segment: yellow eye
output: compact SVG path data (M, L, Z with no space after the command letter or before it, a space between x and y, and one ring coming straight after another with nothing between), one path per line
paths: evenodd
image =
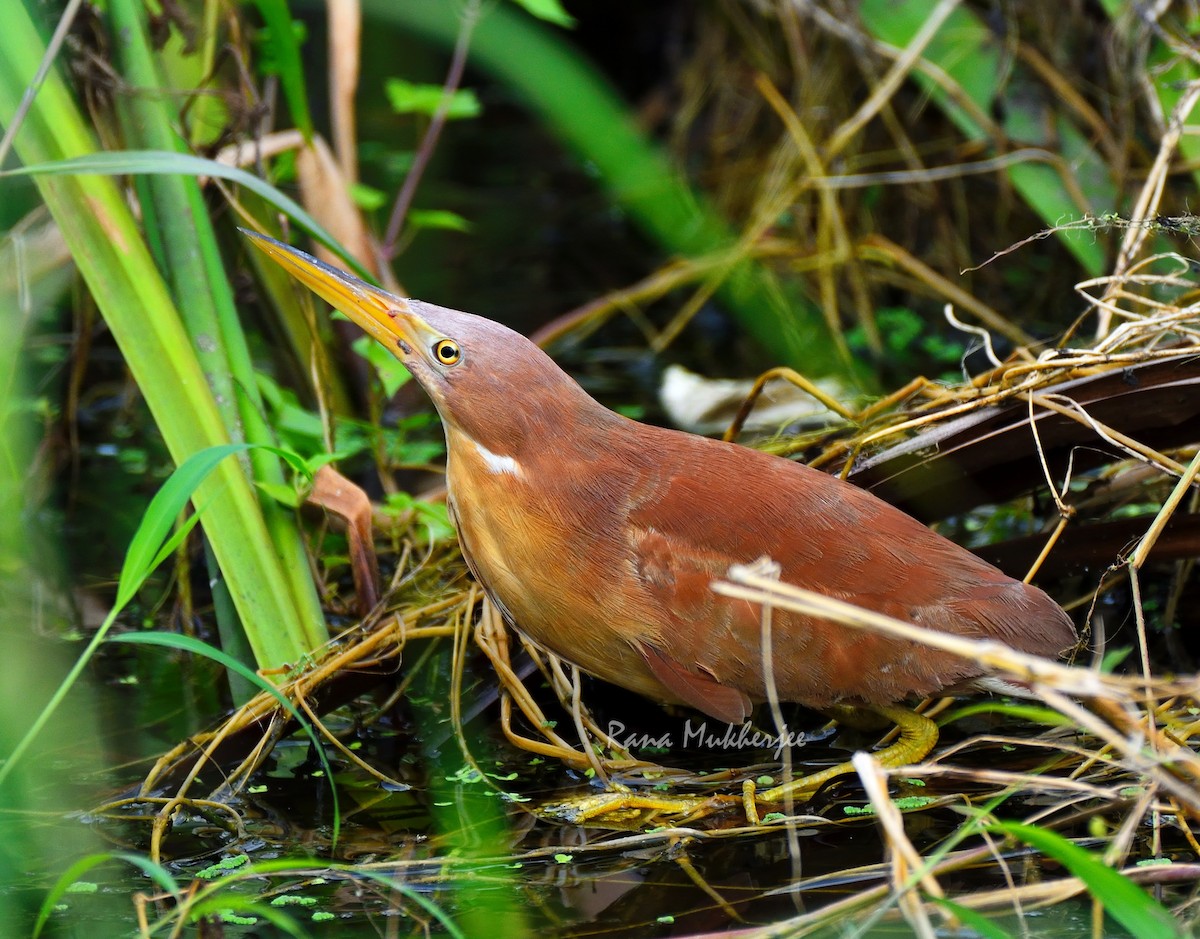
M433 347L434 356L439 363L445 365L454 365L461 359L461 350L457 343L452 340L446 339L442 339L435 343Z

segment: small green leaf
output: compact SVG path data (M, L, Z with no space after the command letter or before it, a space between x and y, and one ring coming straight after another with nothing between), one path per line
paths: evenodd
M404 385L411 380L411 374L404 365L381 344L366 335L355 340L351 345L352 349L368 361L374 368L383 387L385 396L391 398Z
M447 781L456 782L462 784L473 784L479 782L484 778L482 773L473 766L465 765L458 770L454 775L446 777Z
M538 18L571 29L575 24L575 19L569 15L561 5L560 0L513 0L532 15Z
M936 801L933 797L925 796L909 796L896 798L894 801L895 806L902 811L922 808Z
M445 88L439 85L414 83L400 78L388 78L385 83L385 92L394 112L398 114L416 113L431 116L437 111L445 95ZM450 95L446 118L450 120L476 117L482 112L482 108L474 92L468 89L457 89Z
M572 855L564 853L557 853L553 856L555 861L560 864L567 864L573 861Z
M1133 651L1132 647L1113 647L1106 650L1101 662L1099 669L1103 674L1110 674L1114 672L1118 665L1128 658Z
M380 208L387 203L387 195L380 190L362 183L353 183L349 188L350 197L356 205L365 211L372 211Z
M250 858L246 855L236 855L223 859L219 862L197 872L194 876L199 879L213 879L224 875L248 863Z
M445 210L423 210L413 209L408 212L406 220L411 227L417 229L439 229L466 232L470 230L471 224L467 219L453 212Z

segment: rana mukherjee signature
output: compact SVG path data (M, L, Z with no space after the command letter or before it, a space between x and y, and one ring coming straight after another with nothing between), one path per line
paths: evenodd
M619 721L610 721L607 730L607 744L629 750L638 749L672 750L678 747L723 750L756 749L772 749L777 760L785 748L803 745L807 739L804 731L790 731L785 724L778 733L771 733L758 729L750 723L716 725L716 729L710 729L708 720L694 723L689 717L684 724L681 738L671 732L655 735L627 731L626 725Z

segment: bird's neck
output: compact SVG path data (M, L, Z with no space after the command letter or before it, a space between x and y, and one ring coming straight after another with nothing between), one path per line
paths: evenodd
M454 415L443 414L449 449L468 444L477 449L488 464L500 467L532 458L551 450L564 454L574 444L587 445L625 419L595 401L574 382L542 388L534 387L523 389L524 393L493 397L485 402L477 402L469 421L456 420Z

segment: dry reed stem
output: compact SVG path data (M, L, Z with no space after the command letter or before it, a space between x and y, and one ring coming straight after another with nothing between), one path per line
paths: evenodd
M922 939L933 939L935 932L924 905L913 888L918 884L932 897L945 898L945 893L929 869L930 865L919 855L906 833L902 816L889 794L887 786L888 775L880 764L867 753L857 752L851 758L851 762L863 785L867 798L874 809L876 819L883 833L890 857L891 879L893 894L907 922ZM943 915L947 928L954 925L953 919Z

